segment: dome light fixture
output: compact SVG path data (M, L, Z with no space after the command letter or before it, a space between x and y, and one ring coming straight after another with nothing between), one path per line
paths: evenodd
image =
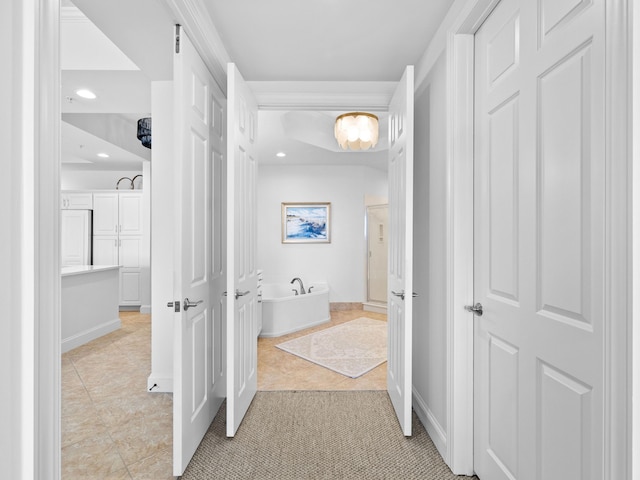
M351 112L340 115L336 118L334 131L335 137L338 143L343 150L367 150L372 147L376 146L379 136L379 121L377 116L370 113L362 112Z

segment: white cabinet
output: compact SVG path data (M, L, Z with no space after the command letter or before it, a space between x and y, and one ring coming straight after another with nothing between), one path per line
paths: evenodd
M63 210L61 217L61 266L88 265L91 263L91 216L89 210Z
M88 192L63 192L61 196L61 209L80 210L91 210L93 207L93 197L92 193Z
M143 235L142 202L142 195L137 193L121 193L119 196L118 212L119 224L119 235Z
M94 236L99 235L117 235L119 224L119 205L117 193L95 193L93 196L93 230Z
M141 281L143 226L142 194L129 192L125 193L115 192L94 193L94 264L115 264L121 266L120 273L120 305L127 306L136 306L141 304Z
M119 240L117 235L99 235L101 236L94 235L93 240L93 265L120 265L119 260L119 250L118 246Z

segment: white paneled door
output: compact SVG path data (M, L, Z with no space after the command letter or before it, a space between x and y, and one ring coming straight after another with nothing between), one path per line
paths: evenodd
M403 432L405 436L411 436L412 410L412 354L413 230L413 140L414 70L413 66L408 66L396 89L389 107L389 165L388 169L389 183L389 225L388 312L388 336L387 389Z
M222 359L225 275L223 258L224 248L220 219L214 217L224 211L224 184L221 180L224 170L226 130L226 100L186 35L181 32L179 52L174 55L175 167L176 194L175 198L174 273L174 375L173 414L174 476L182 474L212 421L225 396L225 385Z
M228 112L227 123L228 127L227 216L227 382L227 436L234 437L257 390L257 294L256 243L257 213L256 188L257 162L256 151L258 106L253 94L234 64L229 64L227 72L228 84Z
M603 453L604 397L604 266L605 219L604 0L502 0L476 33L476 83L474 265L474 297L483 309L475 314L474 381L474 465L481 479L599 480L604 477Z

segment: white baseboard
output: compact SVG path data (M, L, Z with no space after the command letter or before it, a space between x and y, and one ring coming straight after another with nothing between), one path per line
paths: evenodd
M121 326L121 320L118 318L112 320L62 340L61 345L62 354L66 352L100 337L119 329Z
M160 376L152 374L148 376L147 385L147 390L152 393L169 393L173 392L173 378L168 376Z
M413 405L415 411L428 433L441 456L446 462L447 456L447 435L446 433L420 395L413 388Z
M141 305L140 308L140 313L143 314L151 314L151 305Z
M387 308L385 305L381 305L372 303L363 303L363 310L366 311L384 314L387 314Z

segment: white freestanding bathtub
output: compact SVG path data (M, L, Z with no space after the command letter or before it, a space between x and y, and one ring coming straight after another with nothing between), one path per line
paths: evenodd
M264 284L262 288L262 315L263 321L260 337L277 337L325 323L330 320L329 305L329 289L327 283L315 283L306 288L311 288L311 292L301 295L297 295L291 290L298 285L284 284Z

